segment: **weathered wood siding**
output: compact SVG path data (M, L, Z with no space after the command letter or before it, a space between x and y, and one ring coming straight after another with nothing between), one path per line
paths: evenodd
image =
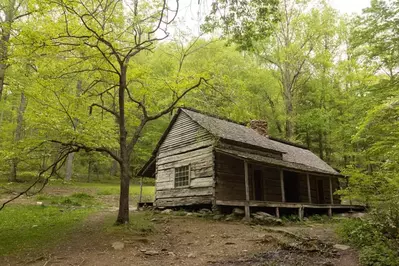
M245 200L245 186L244 165L243 160L234 157L219 153L216 153L216 200ZM261 170L262 172L263 192L265 201L274 201L281 202L281 188L278 168L274 168L251 164L248 165L249 174L249 184L250 200L255 200L255 193L253 179L254 170Z
M159 149L157 158L161 158L166 157L173 155L200 148L212 144L214 140L211 134L201 127L188 116L185 113L181 112Z
M319 176L311 175L309 176L310 180L311 193L312 203L314 204L318 204L318 195L317 180L323 180L323 186L324 200L325 204L329 204L331 203L330 198L330 192L329 177L327 176ZM333 193L338 190L339 188L339 184L338 177L331 177L332 181L332 185ZM333 194L333 198L334 204L339 204L341 203L339 195L335 195Z
M309 175L309 179L311 194L311 200L313 204L317 204L318 203L317 190L317 178L315 176L311 175Z
M268 167L259 165L253 165L252 170L251 172L250 170L251 180L253 180L253 174L254 170L262 170L263 186L263 195L264 201L269 201L280 202L282 201L281 188L280 176L279 169L277 168ZM253 185L250 187L252 188L251 199L255 199L255 194Z
M305 173L298 173L299 183L299 192L300 202L303 202L308 203L308 191L307 182L307 178Z
M245 200L245 186L244 165L243 160L221 153L216 153L216 163L215 167L216 171L216 200ZM250 200L255 200L255 191L253 177L255 169L262 171L263 199L265 201L276 202L282 202L280 175L280 169L257 164L248 164L249 176ZM311 175L309 176L312 204L318 204L317 191L317 179L323 179L323 185L324 199L326 204L330 204L330 195L329 178L325 176L315 176ZM308 195L307 178L305 173L297 173L299 180L299 196L300 202L307 203L309 202ZM338 180L336 177L332 177L333 192L339 188ZM338 195L334 195L334 204L339 204L340 202Z
M245 185L244 164L243 160L230 156L220 153L216 153L215 156L216 157L215 164L216 185L215 196L217 200L246 200L245 191Z
M180 113L175 123L161 145L158 152L156 164L156 185L155 206L178 206L200 204L210 204L212 200L214 182L213 161L213 137L184 113ZM180 188L175 188L175 167L190 165L190 182L188 187Z

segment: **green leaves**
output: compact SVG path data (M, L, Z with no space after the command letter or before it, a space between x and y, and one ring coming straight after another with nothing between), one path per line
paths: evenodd
M236 43L241 50L252 50L255 43L266 38L271 34L275 24L279 21L278 7L279 1L275 0L255 0L251 1L245 0L232 1L228 0L215 0L212 4L211 14L206 17L206 21L202 28L206 32L212 32L221 30L222 36L232 43Z

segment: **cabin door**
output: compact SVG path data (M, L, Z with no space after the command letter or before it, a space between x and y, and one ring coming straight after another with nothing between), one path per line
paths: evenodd
M259 201L263 201L264 199L263 188L263 184L262 171L260 170L254 170L253 180L254 182L254 200Z
M285 197L287 202L300 202L300 186L299 177L297 173L288 171L284 171L284 183Z
M323 180L317 180L317 187L318 203L321 204L325 204L324 193L324 189Z

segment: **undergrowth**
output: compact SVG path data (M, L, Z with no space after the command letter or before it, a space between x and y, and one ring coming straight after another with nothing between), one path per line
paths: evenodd
M367 218L361 219L357 218L344 220L340 223L337 230L340 236L347 242L358 248L360 252L360 261L362 265L385 266L397 266L399 261L399 202L385 202L376 206L375 206L368 216Z
M71 206L92 206L96 204L94 197L88 194L84 193L74 193L69 196L47 195L48 194L37 195L36 200L44 202L46 204L56 205Z

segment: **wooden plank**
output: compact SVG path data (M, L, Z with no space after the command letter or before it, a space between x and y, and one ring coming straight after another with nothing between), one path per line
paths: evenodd
M211 187L213 187L213 177L211 176L207 176L209 177L204 177L193 179L190 180L190 184L189 187L192 188ZM174 179L173 181L159 182L156 183L156 190L158 191L170 189L174 189Z
M212 193L212 211L216 212L217 210L218 212L218 208L216 204L216 176L215 171L216 159L214 149L212 152L212 187L213 188Z
M187 151L188 147L193 148L190 146L197 146L197 148L206 145L212 145L214 142L214 137L207 131L191 119L187 114L181 113L177 118L174 124L170 130L168 134L161 145L158 152L158 158L162 158L166 156L171 156L171 155L180 153L184 151Z
M160 159L174 155L175 155L188 152L189 151L197 150L198 149L207 147L212 146L212 145L214 142L214 140L207 140L209 141L204 141L200 143L187 144L181 145L178 147L176 146L174 150L165 152L167 151L158 152L157 158Z
M250 219L250 213L249 202L250 198L249 185L248 165L247 161L244 161L244 168L245 186L245 193L246 197L245 208L245 217L246 219Z
M182 160L178 162L164 165L158 167L158 172L165 171L170 171L174 169L175 168L188 165L191 165L192 169L192 171L191 169L192 175L196 175L200 176L205 175L211 175L213 171L212 162L206 158L208 157L206 156L201 160L196 160L195 158L191 159ZM155 178L159 178L158 174Z
M201 188L177 188L165 190L157 190L156 193L156 199L166 198L181 197L192 197L199 196L212 195L212 192L213 188L211 187L205 187Z
M330 199L330 203L332 204L334 203L333 196L332 181L331 177L329 177L329 185Z
M267 157L269 157L277 159L282 159L282 154L281 152L273 151L267 151L257 150L240 146L229 144L223 143L219 143L217 147L218 147L226 149L233 150L255 154Z
M244 201L240 201L232 200L234 201L222 200L216 200L216 204L218 205L225 206L241 206L241 207L245 205L245 202Z
M206 135L202 136L198 135L198 133L186 134L188 133L183 133L182 136L177 137L174 140L167 143L167 146L164 146L161 150L160 148L160 152L166 152L178 148L176 147L180 148L184 146L190 145L198 143L201 143L209 141L212 138Z
M199 197L187 197L177 198L157 199L155 200L154 205L157 207L172 207L181 206L198 205L202 205L211 204L212 200L212 196L203 196Z
M282 169L280 167L280 176L281 192L282 202L283 202L287 201L285 199L285 194L284 179L284 174Z
M170 163L177 162L178 162L185 159L189 159L195 157L197 157L197 159L202 156L209 156L211 161L212 149L214 149L210 146L206 146L208 147L200 148L182 153L176 154L161 158L159 156L157 159L156 165L159 166Z
M311 194L310 179L309 174L306 174L307 182L308 198L308 202L311 203L312 203Z
M364 206L356 205L342 205L334 204L336 205L326 204L319 204L287 203L277 202L255 201L250 201L249 204L250 207L264 207L293 208L297 208L301 207L305 208L328 209L328 208L337 209L346 209L350 210L351 209L364 210L365 208ZM218 205L225 206L245 206L245 200L216 200L216 204Z

